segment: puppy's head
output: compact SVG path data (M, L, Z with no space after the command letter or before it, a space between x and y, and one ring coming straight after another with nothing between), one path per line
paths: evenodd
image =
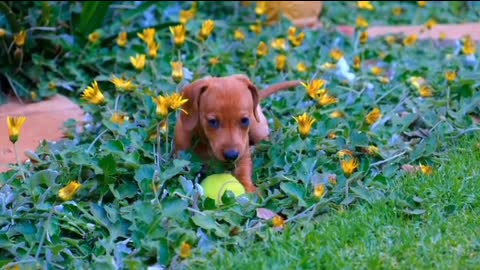
M189 85L183 89L183 96L189 100L184 107L188 114L182 112L180 116L184 126L188 131L198 127L202 129L206 137L215 157L222 161L234 161L242 157L249 146L249 129L252 121L258 121L256 110L259 100L257 89L245 75L233 75L233 76L218 78L210 78L199 80Z

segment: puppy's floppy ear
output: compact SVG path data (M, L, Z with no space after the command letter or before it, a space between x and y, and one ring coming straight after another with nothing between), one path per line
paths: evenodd
M251 81L247 76L240 74L236 75L234 75L235 78L246 84L252 96L253 104L253 113L255 118L257 122L259 122L259 118L257 112L257 107L259 103L259 93L257 88Z
M187 113L182 111L180 114L180 119L184 125L187 130L193 130L197 125L199 121L199 109L200 97L203 92L207 89L208 85L208 79L202 79L194 82L186 86L182 90L182 94L184 98L189 99L182 107Z

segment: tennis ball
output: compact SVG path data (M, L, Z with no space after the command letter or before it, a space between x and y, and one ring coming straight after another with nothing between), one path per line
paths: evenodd
M230 174L223 173L225 174L214 174L207 177L202 181L201 185L203 188L205 196L215 200L216 205L221 204L221 200L224 193L228 190L232 191L236 196L240 196L246 192L243 186L235 177Z

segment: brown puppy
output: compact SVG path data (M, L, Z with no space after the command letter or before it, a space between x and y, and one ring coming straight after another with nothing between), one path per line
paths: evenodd
M198 80L185 87L182 91L183 97L189 100L182 108L188 113L181 112L175 128L174 142L175 146L175 153L186 150L192 147L192 140L199 139L193 150L203 159L207 159L213 157L220 161L236 163L234 175L243 185L248 192L255 192L256 188L252 182L252 163L250 149L250 144L255 144L267 138L269 134L269 127L260 105L261 100L276 92L300 85L300 81L292 81L280 83L272 86L260 92L245 75L233 75L226 77L212 77Z

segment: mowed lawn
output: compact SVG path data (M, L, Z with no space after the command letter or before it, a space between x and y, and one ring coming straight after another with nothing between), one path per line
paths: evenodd
M214 256L189 262L190 266L200 269L433 269L480 269L480 175L480 136L462 139L451 145L451 150L443 157L443 162L430 177L420 174L404 177L390 181L388 188L390 193L387 199L370 204L363 201L347 211L340 209L312 219L288 224L283 232L270 231L261 242L253 233L243 246L220 246ZM416 206L408 214L405 205Z

